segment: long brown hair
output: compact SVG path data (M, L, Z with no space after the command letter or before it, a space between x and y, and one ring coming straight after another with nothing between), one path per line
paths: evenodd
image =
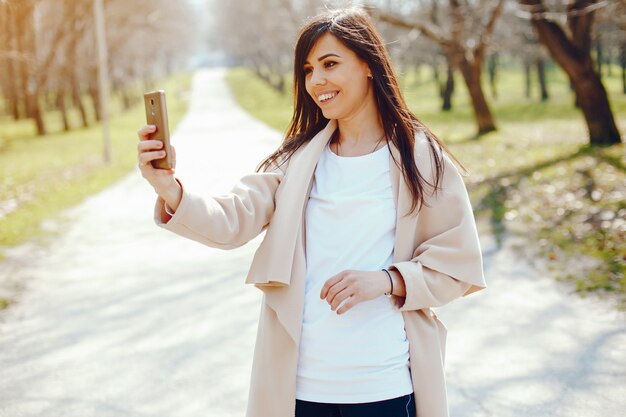
M389 147L389 140L397 147L401 156L401 165L395 160L396 165L400 166L412 197L411 213L424 204L426 188L435 193L440 188L444 167L442 150L448 152L442 142L420 121L409 110L403 97L388 53L381 37L367 13L357 7L326 12L312 19L301 30L295 47L294 70L294 112L281 147L261 162L256 171L264 170L278 161L285 162L304 144L308 142L325 127L329 120L324 117L321 110L307 92L305 86L304 64L310 51L321 36L328 33L333 35L369 66L373 79L374 95ZM419 171L414 158L414 148L415 136L418 130L424 130L429 142L434 163L433 181L429 182Z

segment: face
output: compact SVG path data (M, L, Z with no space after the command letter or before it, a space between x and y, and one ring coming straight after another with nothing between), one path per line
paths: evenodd
M353 118L375 104L372 83L368 77L371 73L367 64L363 61L352 51L331 34L324 34L314 45L307 57L304 67L306 90L320 108L327 119L347 120Z

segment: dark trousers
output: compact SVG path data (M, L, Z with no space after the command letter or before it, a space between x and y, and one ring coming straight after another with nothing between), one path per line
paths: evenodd
M350 404L339 404L321 403L296 400L296 406L295 417L416 417L414 394L410 394L392 399L375 402Z

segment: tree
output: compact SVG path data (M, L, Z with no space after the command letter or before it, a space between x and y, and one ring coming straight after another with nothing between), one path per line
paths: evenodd
M591 36L594 20L595 11L603 4L595 0L570 0L565 13L567 21L568 32L557 21L558 14L550 13L542 0L518 0L522 5L527 6L528 17L531 21L540 41L548 50L553 58L563 69L567 74L570 80L589 130L589 140L591 145L609 145L621 142L620 134L615 123L606 91L602 82L594 67L594 63L591 54Z
M536 69L538 83L541 101L545 102L549 99L549 95L546 78L546 55L544 51L540 46L539 42L530 25L525 26L521 31L521 36L522 42L517 45L517 53L520 54L524 64L526 81L526 98L532 98L532 68Z
M6 104L6 108L10 110L12 117L16 120L20 119L21 113L19 103L19 87L16 81L16 63L18 55L15 43L16 42L14 9L10 7L8 3L0 1L0 27L4 29L0 31L0 72L6 75L0 79L0 86L4 92L4 97Z
M245 0L232 0L232 1L213 4L215 39L218 39L224 52L228 53L234 60L251 68L257 76L265 81L273 88L282 93L286 92L285 76L291 69L293 57L293 42L303 19L314 9L312 0L267 0L252 2Z
M33 119L37 132L41 135L45 134L43 111L47 109L59 109L65 130L72 128L67 112L74 106L81 116L81 126L87 126L89 112L83 98L86 91L91 95L97 120L98 109L97 103L98 95L93 14L93 0L0 0L0 74L0 90L5 101L7 111L16 119L25 116ZM126 108L142 96L137 91L129 95L127 90L141 79L146 85L151 77L164 75L178 66L187 57L195 35L195 22L188 5L164 0L106 0L105 9L107 24L112 29L106 33L109 47L109 70L115 92L120 96ZM57 100L45 100L54 96Z
M6 5L10 11L9 16L13 18L11 36L14 65L13 70L14 80L18 86L15 98L22 98L24 103L27 117L32 118L35 122L38 134L42 135L46 132L39 99L39 87L34 66L36 62L37 51L35 21L34 16L36 4L34 0L24 0Z
M504 0L497 0L490 2L491 6L486 14L488 17L485 23L479 18L483 15L472 8L472 1L448 0L448 8L450 27L446 29L424 22L420 19L411 20L378 10L373 10L372 14L381 20L400 27L417 30L429 39L437 43L444 52L452 66L460 71L469 93L473 106L479 135L496 130L495 122L483 91L481 82L482 74L482 66L488 44L504 5ZM480 5L473 4L477 10Z

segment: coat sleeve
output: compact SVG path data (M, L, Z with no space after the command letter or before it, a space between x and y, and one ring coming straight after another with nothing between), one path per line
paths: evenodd
M157 225L184 237L197 241L208 246L223 249L233 249L243 245L258 235L268 226L275 209L275 194L284 176L284 170L275 167L270 170L245 176L225 195L213 197L200 196L190 192L183 186L182 201L172 217L165 211L165 202L159 196L155 205L154 218Z
M458 170L448 157L444 155L444 172L440 190L429 198L418 214L418 244L410 261L393 263L390 268L398 271L402 277L406 288L406 297L393 297L394 304L402 311L442 306L455 299L486 287L483 274L481 250L474 218L467 191Z

